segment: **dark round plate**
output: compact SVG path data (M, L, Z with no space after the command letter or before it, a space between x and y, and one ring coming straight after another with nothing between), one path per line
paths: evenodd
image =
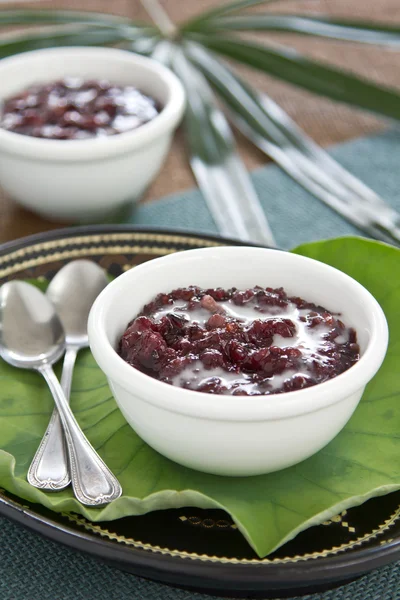
M222 595L275 597L317 591L351 580L372 569L400 558L400 493L395 493L371 500L359 507L346 511L321 525L307 530L266 558L261 560L252 551L227 514L221 511L186 508L153 512L143 516L125 518L112 522L92 523L79 515L54 513L37 504L29 503L0 489L0 513L52 539L100 558L124 570L165 583ZM217 245L241 245L238 241L186 232L136 228L128 226L93 226L91 227L65 229L34 236L3 245L0 249L0 284L11 278L51 278L67 261L85 257L96 261L115 276L135 265L155 257L180 250Z

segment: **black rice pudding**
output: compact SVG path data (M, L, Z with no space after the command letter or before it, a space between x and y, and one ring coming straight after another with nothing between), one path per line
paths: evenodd
M142 312L130 322L120 341L118 351L121 357L133 367L152 377L169 384L192 390L214 394L247 395L267 395L298 390L324 382L349 369L359 358L359 348L355 330L345 325L336 314L323 307L298 297L289 297L283 288L276 289L257 287L248 290L228 289L207 289L191 286L160 294L143 308Z
M161 109L157 101L132 86L116 85L104 80L86 80L76 77L70 77L47 84L31 86L22 92L4 101L0 111L0 127L9 131L33 137L57 140L72 140L110 136L135 129L155 118Z

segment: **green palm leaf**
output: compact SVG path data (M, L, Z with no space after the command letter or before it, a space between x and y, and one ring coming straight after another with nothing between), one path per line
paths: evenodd
M65 10L17 9L11 10L0 10L0 27L16 25L68 24L75 23L94 24L111 26L124 24L141 26L141 23L136 23L129 19L108 14L92 12L84 12L69 10Z
M181 30L194 30L199 26L201 27L203 23L220 16L252 7L263 4L271 4L280 0L236 0L238 1L226 3L202 13L198 16L190 20L181 26Z
M393 26L377 23L360 21L337 19L322 16L317 18L302 15L258 14L246 14L238 16L231 16L208 20L201 24L196 30L219 31L252 31L285 32L322 37L339 40L390 46L400 45L400 26Z
M199 46L193 44L186 44L186 51L191 60L198 66L231 111L233 122L247 138L271 158L296 181L322 201L334 209L367 234L374 236L379 231L386 241L400 245L400 229L388 229L388 210L385 204L374 192L363 185L307 137L292 121L289 116L268 97L260 94L246 83L225 65Z
M124 48L133 52L140 54L144 56L151 56L157 46L160 42L160 37L158 33L146 35L142 33L141 35L140 35L128 45L124 46Z
M193 34L194 39L218 53L283 80L321 95L395 119L400 119L400 95L396 90L377 85L354 75L306 58L293 49L278 49L227 37Z
M60 30L33 33L0 39L0 58L4 58L19 53L44 48L49 48L57 46L92 46L113 44L130 41L134 41L138 34L131 27L108 28L104 27L97 29L89 27L83 27L78 29L64 28Z
M191 155L190 163L197 180L221 233L235 235L242 239L272 246L276 245L265 216L259 204L257 196L245 167L236 152L232 135L226 119L217 106L207 82L185 57L180 49L176 49L171 64L183 83L187 93L187 108L185 118L186 133Z

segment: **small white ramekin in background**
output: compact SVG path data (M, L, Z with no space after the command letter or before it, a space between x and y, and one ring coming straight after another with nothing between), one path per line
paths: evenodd
M49 219L79 222L101 220L128 202L137 200L157 174L168 152L174 131L182 118L185 103L183 86L172 72L155 61L123 50L104 48L75 47L38 50L0 60L0 103L34 84L48 83L70 75L89 79L107 79L116 84L136 86L142 92L155 98L163 107L159 115L149 122L134 130L102 138L74 140L52 140L35 138L0 129L0 184L7 193L23 206Z
M225 475L253 475L279 470L297 463L314 454L334 438L348 421L360 400L365 387L378 370L385 356L388 340L387 323L382 309L370 293L356 281L340 271L315 260L282 251L245 247L218 247L181 252L147 262L125 273L108 285L95 302L89 317L89 334L91 349L98 364L107 376L116 401L128 422L147 443L162 454L183 465L207 472ZM345 324L356 329L361 352L361 359L347 371L328 381L302 390L273 395L251 397L207 394L171 386L148 376L130 366L116 352L118 341L129 323L156 294L189 285L244 289L256 286L284 287L289 295L295 295L340 313Z

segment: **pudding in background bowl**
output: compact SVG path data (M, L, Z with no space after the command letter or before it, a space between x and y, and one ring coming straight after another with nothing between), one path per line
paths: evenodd
M367 290L352 278L333 268L317 261L297 255L275 250L244 247L219 247L181 252L147 262L121 275L102 292L93 306L89 319L89 335L91 348L96 361L107 376L117 403L128 422L143 440L162 454L183 465L206 472L233 476L262 474L289 467L311 456L331 441L345 425L356 408L365 387L379 369L385 355L388 339L386 319L380 306ZM149 376L128 364L117 353L119 342L129 322L159 293L193 285L203 288L252 288L256 285L261 287L284 288L289 295L302 298L340 314L340 320L356 331L360 352L360 359L344 372L322 383L294 391L252 397L205 393L173 386Z
M135 129L155 118L162 108L157 102L133 86L126 86L114 84L107 80L85 79L77 77L64 77L63 79L48 83L30 86L18 94L4 100L0 116L0 128L23 135L39 138L58 140L75 140L114 135Z
M67 77L101 81L108 80L112 85L133 87L154 100L160 108L159 114L139 127L109 136L79 139L43 139L0 128L0 184L8 194L23 206L47 218L63 221L84 222L106 219L127 204L138 199L157 174L168 152L173 134L184 113L184 93L182 85L171 71L153 60L126 51L108 48L75 47L39 50L4 59L0 63L0 105L32 86L50 84Z

